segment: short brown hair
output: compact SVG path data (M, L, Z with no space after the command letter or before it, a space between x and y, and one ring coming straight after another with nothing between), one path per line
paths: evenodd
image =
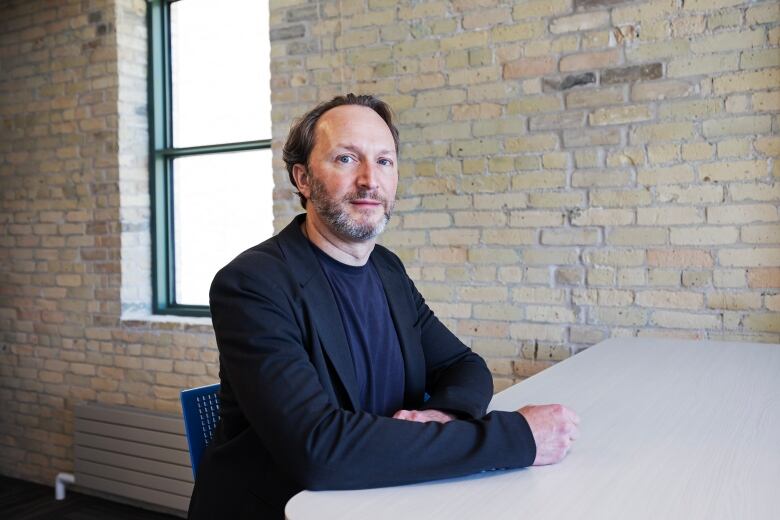
M395 145L396 154L398 153L399 143L399 133L392 120L392 111L386 103L371 95L357 95L350 93L343 96L338 96L326 102L321 103L298 119L291 128L283 150L283 159L286 165L290 181L294 187L298 188L293 175L293 165L298 164L304 164L308 167L308 161L312 150L315 144L315 127L321 116L329 110L339 106L348 105L355 105L364 106L372 109L385 121L391 132ZM300 199L301 205L306 209L306 199L300 192L296 192Z

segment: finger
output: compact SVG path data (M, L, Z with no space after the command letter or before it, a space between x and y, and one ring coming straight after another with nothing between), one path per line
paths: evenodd
M409 420L409 416L410 412L406 410L398 410L393 416L393 418L403 420Z
M579 425L580 421L580 418L574 411L567 407L564 407L564 412L567 418L575 424Z

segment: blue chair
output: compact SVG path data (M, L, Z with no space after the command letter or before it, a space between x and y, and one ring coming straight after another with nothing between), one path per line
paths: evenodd
M195 479L199 462L204 449L211 441L213 437L213 433L219 419L219 394L220 383L184 390L180 393L186 435L189 451L193 475Z

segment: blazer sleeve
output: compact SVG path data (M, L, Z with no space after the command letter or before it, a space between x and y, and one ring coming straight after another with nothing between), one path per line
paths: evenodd
M528 424L520 414L513 412L494 412L477 420L458 420L447 423L417 423L346 410L331 401L307 352L306 326L296 304L293 284L285 284L284 279L256 269L239 269L233 264L219 272L213 282L210 295L213 323L220 352L221 369L243 414L277 465L302 486L309 489L352 489L396 485L459 476L496 468L515 468L530 465L535 457L535 444ZM449 348L430 358L437 388L456 394L462 391L458 385L446 384L460 371L471 373L471 367L454 368L462 363L449 363ZM430 315L422 315L421 326L433 335L442 334Z

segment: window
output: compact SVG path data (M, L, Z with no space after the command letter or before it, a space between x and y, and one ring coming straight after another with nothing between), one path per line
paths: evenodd
M151 145L150 164L152 207L154 313L208 316L208 289L216 271L242 251L272 235L272 179L270 96L270 49L267 2L255 0L230 0L216 3L210 0L153 0L149 2L150 80L149 104Z

